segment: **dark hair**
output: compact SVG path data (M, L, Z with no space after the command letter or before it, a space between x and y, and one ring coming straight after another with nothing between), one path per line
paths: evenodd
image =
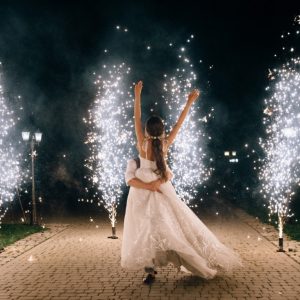
M165 162L163 152L163 146L162 139L157 137L161 137L164 133L165 127L162 120L159 116L153 116L149 117L145 125L147 133L152 137L152 150L157 167L156 174L160 175L162 179L167 179L166 163Z

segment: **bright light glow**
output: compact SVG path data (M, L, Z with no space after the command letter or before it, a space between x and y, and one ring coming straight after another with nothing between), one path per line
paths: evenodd
M1 66L0 69L0 225L2 219L7 211L7 203L13 201L20 183L21 178L20 165L20 156L17 152L13 144L14 141L12 136L15 125L14 116L14 112L9 109L7 100L4 95L3 82L3 76Z
M200 99L195 102L192 107L169 152L169 163L174 175L174 186L180 198L189 206L193 206L192 202L197 196L197 189L202 183L208 179L211 174L213 169L208 167L209 158L204 150L209 138L205 131L205 123L203 119L207 120L212 115L211 111L206 117L199 118L199 105L201 105L201 94ZM186 47L180 47L179 53L184 52L185 56L177 55L179 61L174 73L164 77L163 88L163 95L166 105L166 122L167 128L174 125L187 101L188 94L193 88L197 88L201 89L197 80L197 75L193 68L193 64L188 64L185 62L192 62L188 55Z
M30 132L23 131L22 134L22 139L25 141L29 141L30 136Z
M42 138L42 133L38 132L35 133L35 138L36 142L41 142Z
M84 120L90 130L87 136L86 144L89 146L90 154L86 161L85 165L89 171L87 178L92 186L85 189L92 194L92 198L96 199L99 205L102 203L108 212L112 226L114 227L116 222L117 207L119 203L122 192L122 187L125 185L124 176L128 159L132 158L135 143L133 122L132 118L133 110L133 105L132 92L124 90L130 85L128 75L131 69L123 63L119 65L105 65L102 70L100 75L96 78L95 83L97 87L97 94L94 102L89 112L88 118Z
M229 159L229 162L232 163L238 163L239 160L236 158L232 159Z
M275 76L274 85L271 89L271 94L269 98L265 100L266 107L274 113L264 116L263 123L265 127L266 136L265 140L260 139L260 144L265 153L265 157L262 161L259 175L262 185L263 198L268 199L270 215L277 214L278 218L279 237L282 237L283 232L283 228L286 218L292 216L289 204L292 199L293 192L300 181L300 125L298 116L300 112L300 58L292 58L288 63L284 64L281 68L274 71Z

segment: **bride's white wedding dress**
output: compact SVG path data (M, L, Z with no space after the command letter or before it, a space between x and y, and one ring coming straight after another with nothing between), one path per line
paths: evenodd
M171 182L169 181L160 186L161 193L131 187L129 192L124 223L124 227L121 256L121 266L125 268L134 269L140 269L145 267L164 266L171 262L179 269L209 279L214 277L218 271L227 272L238 266L241 266L241 261L238 255L219 241L216 237L204 224L184 202L179 199ZM154 172L157 163L140 157L141 166L136 171L135 176L145 182L150 182L159 178Z

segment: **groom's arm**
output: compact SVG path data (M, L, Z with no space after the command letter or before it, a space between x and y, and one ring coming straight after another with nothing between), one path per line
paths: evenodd
M132 178L128 183L129 186L141 189L144 189L152 191L157 191L156 185L152 182L148 183L146 183L137 178Z
M137 165L135 160L134 159L130 159L127 163L126 173L125 174L125 178L126 184L132 187L138 188L140 189L144 189L152 191L158 191L158 189L161 183L159 180L151 181L153 182L146 183L139 179L135 177L135 172L137 169Z

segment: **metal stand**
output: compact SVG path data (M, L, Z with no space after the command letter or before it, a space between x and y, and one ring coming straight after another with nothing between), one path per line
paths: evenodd
M112 236L108 236L108 238L113 239L118 239L118 237L116 235L116 227L112 227Z
M17 189L18 198L19 202L23 217L24 221L25 224L27 220L26 221L26 216L24 211L21 199L19 189Z
M283 238L279 238L279 250L278 248L277 252L285 252L285 250L283 248Z
M38 225L37 218L36 204L35 191L35 175L34 171L35 155L36 155L34 147L35 142L34 138L32 138L31 143L31 150L32 168L32 204L31 225Z
M35 144L38 144L42 139L42 133L40 132L36 132L33 134L28 131L22 131L22 139L26 142L30 141L31 160L31 164L32 186L32 192L31 211L30 224L33 225L40 225L38 224L37 215L37 211L35 193L35 174L34 170L35 160L36 156L37 156L35 148Z

